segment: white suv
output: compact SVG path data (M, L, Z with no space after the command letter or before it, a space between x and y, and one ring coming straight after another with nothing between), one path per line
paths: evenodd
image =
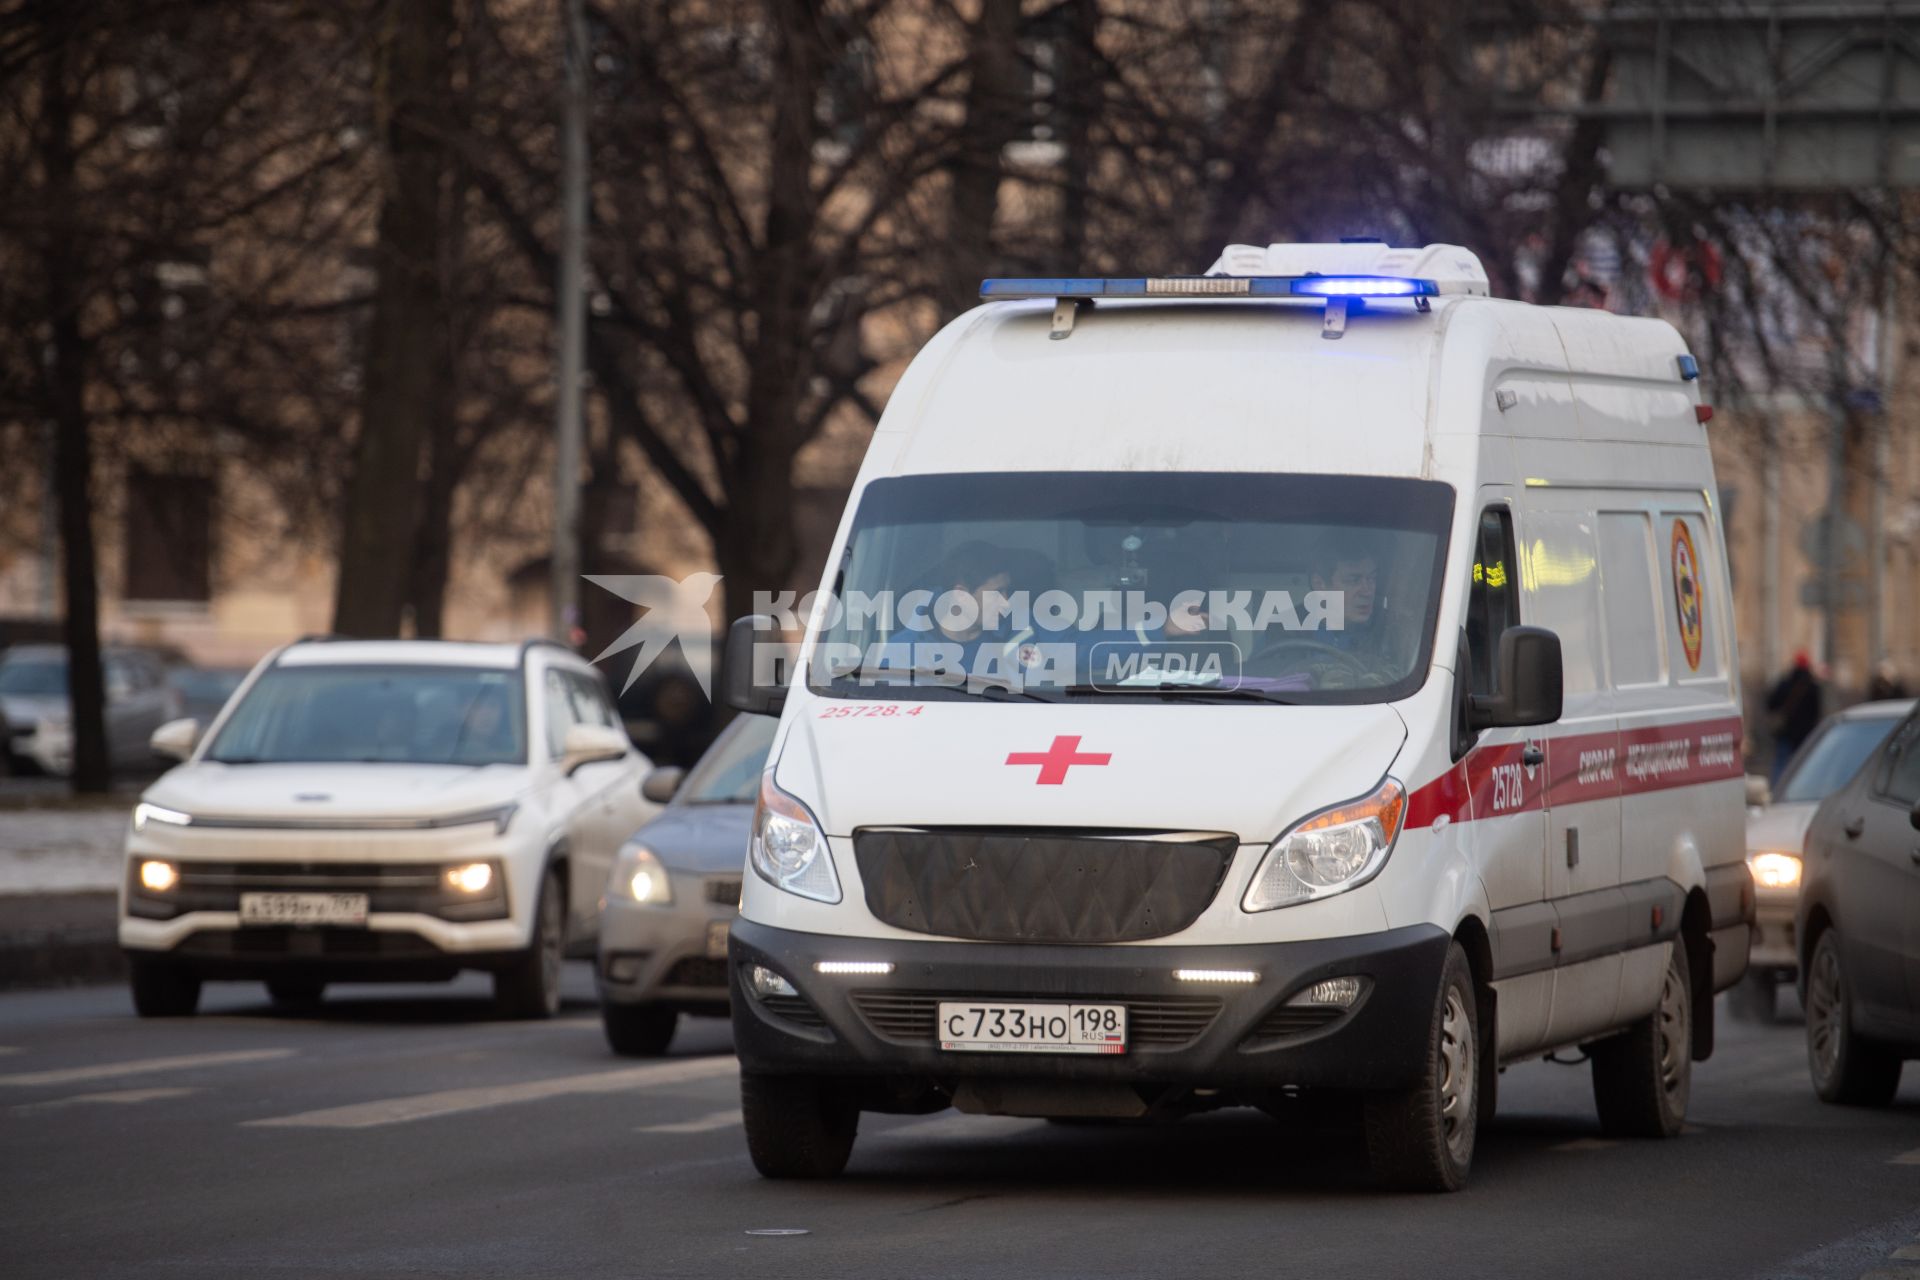
M550 1016L558 1007L562 959L593 952L602 889L619 844L658 809L639 792L651 762L632 746L594 668L558 644L308 640L284 647L257 666L206 733L195 720L172 721L153 734L153 749L184 761L150 786L132 815L120 907L119 940L130 958L134 1006L143 1017L191 1014L204 979L263 979L275 1001L315 1001L329 981L446 980L464 968L492 971L497 1006L509 1016Z

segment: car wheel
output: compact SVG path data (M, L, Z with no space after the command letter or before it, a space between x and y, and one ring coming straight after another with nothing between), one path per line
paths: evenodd
M275 978L267 980L265 984L271 1001L277 1006L301 1006L315 1004L322 999L326 985L324 981L312 979L294 978Z
M1477 1000L1465 952L1456 943L1450 947L1431 1018L1425 1063L1420 1081L1410 1090L1366 1096L1364 1108L1364 1125L1370 1162L1376 1178L1385 1186L1414 1191L1455 1191L1466 1184L1475 1147L1480 1076Z
M1842 959L1839 934L1831 928L1820 935L1809 965L1806 984L1806 1019L1809 1066L1816 1093L1826 1103L1880 1107L1889 1104L1897 1091L1903 1063L1900 1057L1886 1048L1861 1039L1852 1031L1852 995Z
M132 958L130 964L130 981L133 1004L138 1017L148 1018L192 1016L196 1012L202 985L201 979L178 965L163 960Z
M528 947L494 975L494 1000L497 1011L505 1017L531 1019L551 1017L559 1011L561 977L563 972L566 922L565 887L557 870L549 869L544 876L534 915L534 926Z
M741 1074L742 1113L750 1156L759 1174L770 1179L820 1179L838 1176L847 1164L857 1132L859 1109L833 1081L807 1077Z
M676 1030L678 1018L677 1010L656 1005L603 1003L601 1008L604 1033L610 1047L618 1054L635 1057L655 1057L665 1053Z
M1742 1022L1763 1025L1772 1023L1776 1018L1777 984L1772 970L1750 970L1728 994L1730 1012L1735 1019Z
M1675 1137L1682 1129L1690 1093L1692 1050L1692 1020L1690 970L1684 940L1676 939L1672 944L1656 1010L1621 1034L1591 1045L1593 1090L1602 1130L1612 1136L1663 1138Z

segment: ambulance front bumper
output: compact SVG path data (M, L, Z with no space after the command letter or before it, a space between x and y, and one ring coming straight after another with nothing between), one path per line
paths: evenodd
M848 938L793 932L740 919L731 933L729 974L735 1046L743 1071L767 1074L915 1078L937 1083L980 1077L1081 1081L1249 1090L1288 1086L1372 1090L1409 1087L1423 1071L1435 1001L1451 938L1437 926L1424 925L1342 938L1250 946L1057 946ZM1128 1039L1124 1053L963 1052L941 1049L936 1023L938 1002L998 1000L1121 1003L1128 1009ZM1290 1003L1318 982L1349 976L1364 979L1358 1000L1345 1009ZM755 995L747 977L758 964L791 983L794 995ZM1252 972L1251 984L1176 979L1175 970ZM822 962L891 963L887 974L820 973Z

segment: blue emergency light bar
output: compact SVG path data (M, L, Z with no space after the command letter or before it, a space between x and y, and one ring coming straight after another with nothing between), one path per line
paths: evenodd
M1216 276L1137 278L1000 278L983 280L979 294L983 301L1047 298L1060 299L1143 298L1338 298L1429 297L1441 293L1437 281L1419 278L1364 275L1313 275L1297 276Z

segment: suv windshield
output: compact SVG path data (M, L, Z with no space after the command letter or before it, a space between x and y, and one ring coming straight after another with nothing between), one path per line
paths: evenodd
M1150 699L1237 697L1287 703L1380 702L1408 696L1423 682L1430 654L1454 494L1448 485L1414 479L1300 474L1021 472L892 477L875 480L864 491L809 672L811 688L834 697L897 696L904 685L920 696Z
M1834 719L1799 753L1782 781L1774 803L1810 803L1822 801L1848 783L1874 751L1901 722L1898 718Z
M696 764L680 792L684 804L752 804L757 798L760 781L778 722L776 717L744 714Z
M372 762L474 766L525 762L524 708L517 671L468 668L351 666L274 668L264 673L237 707L204 758L234 764L298 762Z

